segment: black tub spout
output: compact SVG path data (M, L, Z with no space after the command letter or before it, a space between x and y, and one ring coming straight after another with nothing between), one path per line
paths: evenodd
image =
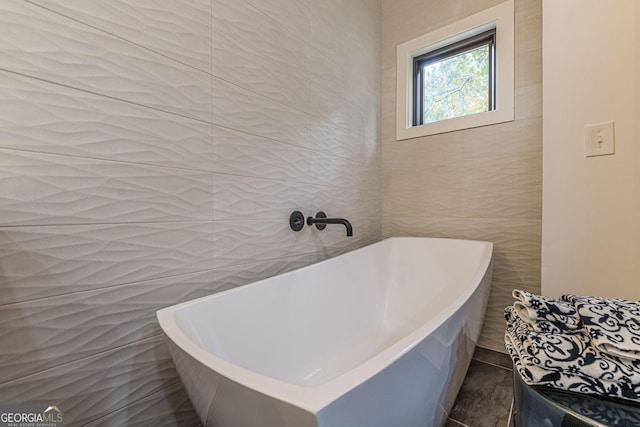
M347 219L339 218L327 218L324 212L321 211L317 213L315 218L311 216L307 217L307 226L315 225L318 230L323 230L327 224L341 224L345 226L346 230L347 236L353 236L352 226Z

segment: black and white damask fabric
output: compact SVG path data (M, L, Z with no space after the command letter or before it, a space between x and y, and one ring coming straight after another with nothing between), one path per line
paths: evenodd
M575 307L571 303L558 300L553 298L532 294L522 290L514 289L511 295L517 300L513 305L519 317L525 322L529 324L534 331L546 333L554 333L573 332L581 327L580 318Z
M570 295L564 295L562 299L574 305L595 347L602 352L622 358L640 360L640 303L631 301L616 299L609 299L598 297L590 297Z
M506 307L505 314L507 325L505 336L505 346L511 357L517 370L524 382L530 385L541 385L575 392L630 400L640 402L640 361L619 358L601 352L593 346L588 334L582 329L578 329L571 333L543 333L534 331L531 326L520 318L513 307Z

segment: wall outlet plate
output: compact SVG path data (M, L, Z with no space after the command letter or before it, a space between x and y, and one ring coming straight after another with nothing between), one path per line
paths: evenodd
M615 152L614 129L614 121L590 125L585 126L585 156L590 157L608 155L613 155Z

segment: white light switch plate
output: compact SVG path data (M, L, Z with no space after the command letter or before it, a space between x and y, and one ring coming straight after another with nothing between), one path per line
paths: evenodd
M615 153L614 132L614 121L591 125L587 125L585 128L585 156L589 157L607 155L611 155Z

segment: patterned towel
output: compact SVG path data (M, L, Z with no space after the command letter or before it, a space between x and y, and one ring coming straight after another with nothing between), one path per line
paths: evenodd
M567 294L563 295L562 299L575 305L579 315L595 347L602 352L622 358L640 360L640 302L598 297L579 296Z
M505 346L511 357L517 370L525 383L532 385L541 385L569 391L630 400L640 402L640 361L633 361L618 358L601 352L592 346L588 335L581 330L562 334L537 333L516 314L514 307L507 307L504 314L508 324L505 334Z
M574 332L581 327L580 319L574 306L570 303L552 298L543 296L535 295L515 288L512 293L513 297L519 300L514 303L514 307L518 316L525 322L531 325L532 329L536 332L545 333L553 333Z

